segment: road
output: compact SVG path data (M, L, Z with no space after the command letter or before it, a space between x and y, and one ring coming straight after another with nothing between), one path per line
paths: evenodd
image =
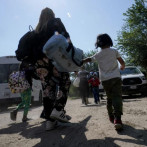
M45 123L43 119L39 118L42 108L42 106L31 107L28 117L32 119L26 123L21 123L22 115L22 110L18 114L17 121L15 122L11 121L9 117L9 113L12 108L10 108L6 111L0 112L0 147L120 147L118 146L125 147L143 147L147 146L147 97L143 98L144 97L136 97L138 98L125 99L123 100L124 110L124 114L122 118L124 125L124 130L118 133L114 128L113 124L109 122L106 109L106 100L102 100L100 105L93 104L93 98L88 99L91 103L90 105L86 106L81 105L81 99L75 99L73 100L69 99L66 106L66 110L69 115L72 116L70 123L59 123L57 129L50 131L45 131Z

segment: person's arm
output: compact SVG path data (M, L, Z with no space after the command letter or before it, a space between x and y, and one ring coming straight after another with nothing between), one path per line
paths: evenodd
M120 68L122 71L125 67L125 63L124 60L120 57L117 58L117 59L121 65Z
M90 57L83 59L83 64L87 64L85 63L90 62L92 61L91 57Z
M92 79L89 79L88 82L89 83L91 84L92 83Z

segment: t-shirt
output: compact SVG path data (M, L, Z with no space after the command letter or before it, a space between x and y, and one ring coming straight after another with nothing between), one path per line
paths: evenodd
M89 83L94 87L98 87L100 83L99 79L97 78L90 78L92 79L88 80L88 84Z
M105 81L113 78L120 77L120 72L118 66L117 58L121 56L120 55L117 50L116 50L112 48L105 48L107 49L102 49L100 50L102 51L98 52L91 57L92 59L92 61L96 61L98 62L99 70L99 74L101 81Z

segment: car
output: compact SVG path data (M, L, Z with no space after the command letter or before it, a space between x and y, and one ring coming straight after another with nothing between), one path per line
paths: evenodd
M134 66L126 66L125 69L120 71L121 75L122 83L122 94L125 95L129 95L131 96L133 94L138 94L147 95L147 80L144 74L140 71L138 67Z
M0 102L1 104L5 103L9 103L21 101L20 97L20 93L12 93L9 87L8 83L9 75L14 71L18 71L19 69L19 65L21 63L17 60L16 56L4 56L0 57ZM32 102L36 103L37 102L42 103L42 89L41 82L42 81L38 80L33 79L33 83L32 90L33 88L32 95Z

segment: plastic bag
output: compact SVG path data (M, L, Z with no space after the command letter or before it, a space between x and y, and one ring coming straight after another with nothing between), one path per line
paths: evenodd
M73 82L73 84L75 87L79 87L80 82L80 78L78 77L77 76Z

